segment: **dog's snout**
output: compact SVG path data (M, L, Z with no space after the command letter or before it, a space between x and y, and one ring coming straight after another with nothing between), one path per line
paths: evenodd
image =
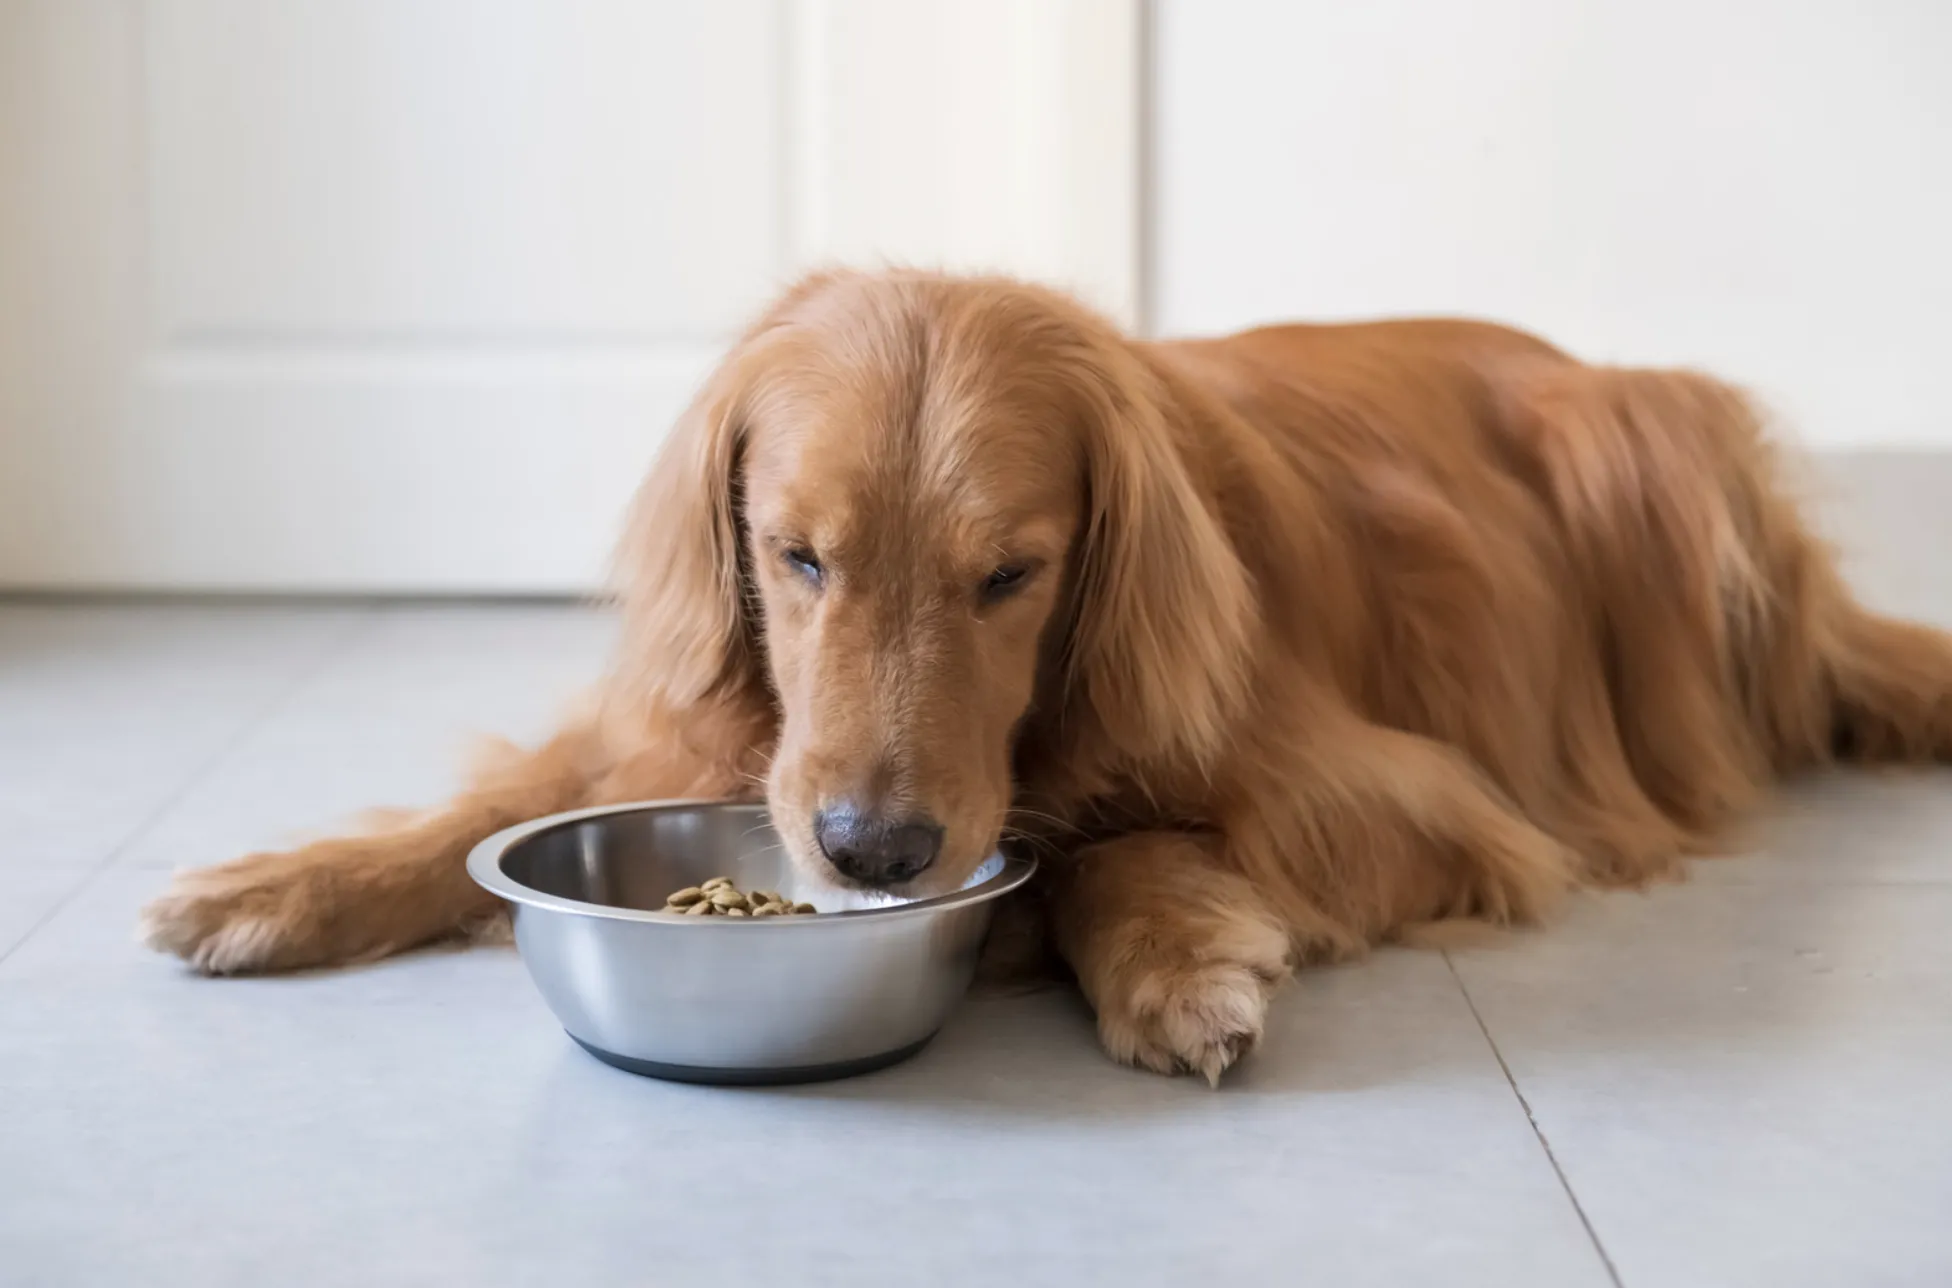
M917 877L933 863L941 847L944 829L927 815L898 818L845 803L815 812L814 835L825 857L845 876L873 885L895 885Z

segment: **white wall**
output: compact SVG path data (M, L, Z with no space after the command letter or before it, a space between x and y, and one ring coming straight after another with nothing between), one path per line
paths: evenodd
M1216 331L1285 317L1344 318L1403 312L1469 313L1521 324L1594 359L1704 365L1760 391L1806 441L1821 447L1952 446L1952 407L1943 370L1952 351L1952 0L1159 0L1155 17L1151 324L1160 333Z

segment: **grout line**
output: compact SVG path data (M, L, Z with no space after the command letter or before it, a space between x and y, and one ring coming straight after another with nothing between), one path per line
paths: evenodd
M181 782L70 889L10 945L0 951L0 966L82 895L132 847L143 838L250 737L310 683L345 656L362 637L378 629L385 615L377 609L369 609L348 626L335 647L326 647L310 665L301 667L290 683L281 688L241 722L239 727L193 769Z
M1622 1280L1541 1128L1536 1115L1517 1083L1507 1062L1492 1036L1448 950L1443 950L1441 955L1472 1016L1505 1077L1514 1096L1524 1112L1534 1134L1614 1287L1623 1288Z

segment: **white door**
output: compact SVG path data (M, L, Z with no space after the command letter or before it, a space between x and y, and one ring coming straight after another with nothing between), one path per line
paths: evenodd
M803 264L873 258L1011 269L1070 283L1129 320L1137 290L1138 0L690 0L0 0L0 584L15 586L506 592L587 590L597 583L621 506L673 416L739 323Z

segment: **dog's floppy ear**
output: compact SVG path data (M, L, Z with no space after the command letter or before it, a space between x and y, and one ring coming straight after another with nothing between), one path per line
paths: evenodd
M745 571L738 491L746 417L768 363L768 346L792 308L831 279L815 275L790 290L750 328L711 375L669 435L631 505L614 564L624 619L617 678L632 701L679 712L709 700L747 698L764 691L763 650Z
M1082 423L1089 493L1067 662L1071 692L1087 701L1112 745L1131 758L1171 757L1211 767L1246 699L1256 609L1251 581L1217 513L1217 499L1189 469L1173 420L1189 413L1172 396L1166 381L1120 336L1098 338L1075 369L1082 377Z
M678 420L632 502L614 563L624 621L618 661L627 692L665 710L684 710L709 697L742 688L753 672L757 643L745 609L736 491L747 375L743 344L724 361Z

